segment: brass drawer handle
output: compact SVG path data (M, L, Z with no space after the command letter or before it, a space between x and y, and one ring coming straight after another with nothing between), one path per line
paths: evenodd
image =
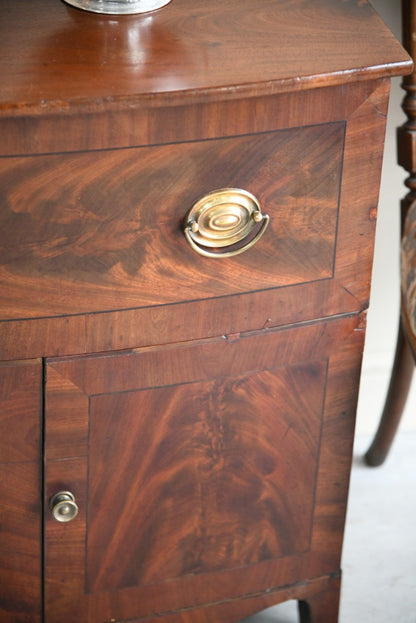
M73 520L77 515L79 510L77 504L76 504L74 495L70 492L66 491L60 491L51 497L49 505L54 519L59 522L68 522Z
M209 257L230 257L241 253L252 247L263 235L269 223L269 215L262 214L260 205L256 197L247 191L233 188L225 188L210 192L197 201L187 213L184 223L184 233L189 244L197 253ZM242 246L234 246L246 240ZM232 247L229 251L226 247Z

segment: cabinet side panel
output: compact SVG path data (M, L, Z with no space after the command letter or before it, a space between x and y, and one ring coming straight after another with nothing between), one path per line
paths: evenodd
M363 309L368 306L373 258L373 250L376 221L385 128L389 90L389 82L380 84L347 121L347 129L345 139L345 145L338 226L337 255L335 263L335 277L344 288L357 299Z

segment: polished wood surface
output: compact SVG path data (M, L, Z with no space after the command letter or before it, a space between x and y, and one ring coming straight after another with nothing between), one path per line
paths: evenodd
M277 108L267 111L262 126L274 129L259 135L148 148L6 159L0 160L4 207L1 218L6 235L0 278L3 293L0 350L1 358L49 356L125 348L245 331L364 309L368 303L381 154L389 84L385 80L353 87L351 102L342 89L331 90L329 123L325 106L315 106L314 127L302 127L312 120L308 109L294 107L290 115L292 128L283 130L287 115L273 114ZM183 219L192 202L213 188L237 185L256 193L273 220L269 230L251 252L223 262L200 257L189 248L182 230ZM238 132L251 131L250 99L238 103L242 115ZM174 308L182 320L178 323L167 304L181 305ZM364 131L368 145L362 149ZM163 156L171 165L165 170ZM155 183L146 185L148 175Z
M41 578L42 574L41 557L41 518L39 503L42 494L41 451L42 366L40 361L17 362L0 364L0 620L5 623L41 623Z
M180 103L184 99L224 99L300 90L400 74L408 64L408 58L393 36L367 2L349 2L322 0L318 2L277 0L240 0L236 12L234 0L214 0L196 3L192 0L175 0L161 10L146 15L117 17L92 14L80 11L54 0L39 0L35 3L3 0L3 14L0 27L2 84L0 92L0 114L59 114L73 107L77 110L122 109L150 100L149 105L159 106L166 101Z
M289 116L295 107L302 106L310 112L320 106L312 92L318 88L362 82L403 73L410 67L406 54L367 2L332 0L291 0L240 0L236 12L234 0L214 0L196 3L192 0L175 0L162 9L147 16L101 16L77 10L58 0L38 0L34 2L4 0L0 31L0 118L1 154L21 154L131 146L150 141L166 141L171 130L195 141L198 131L210 136L225 136L230 122L236 134L241 115L232 105L245 97L254 98L242 119L249 117L260 132L264 108L270 107L270 96L285 93L288 101L281 107ZM292 98L299 92L309 93L315 103L310 103L306 95L302 102ZM328 94L325 109L331 108L331 98Z
M9 319L66 315L174 303L241 293L247 291L286 286L326 279L332 277L338 218L338 200L345 129L343 123L278 131L249 136L144 148L54 156L8 159L1 163L0 185L7 202L0 216L0 228L9 228L8 252L0 269L3 292L9 294L0 302L0 318ZM187 210L198 199L210 191L226 187L242 188L254 194L271 220L267 233L252 250L226 262L199 258L186 242L182 226ZM298 179L303 178L302 194L298 189Z
M390 78L411 69L409 58L366 2L335 0L214 0L208 3L177 0L150 15L117 18L80 12L58 0L4 2L0 29L0 356L6 397L0 425L7 459L3 464L1 531L11 544L1 564L0 612L6 622L62 622L231 623L282 600L298 599L302 623L337 623L341 576L340 565L360 367L368 301L379 182ZM208 191L235 185L256 193L273 221L262 239L247 253L223 260L202 258L191 250L182 232L183 218L193 202ZM61 489L74 492L80 514L70 523L58 524L49 512L50 497Z
M300 600L298 604L300 619L300 623L312 623L327 620L337 620L339 605L339 599L340 595L339 591L340 577L335 575L329 579L329 586L321 591L317 591L314 595L307 600Z
M359 315L234 338L147 349L111 356L63 358L48 362L46 385L46 498L58 490L71 488L82 510L75 521L63 527L46 514L46 608L54 622L80 618L81 612L90 611L89 621L136 619L153 620L151 614L190 609L189 621L204 620L195 604L217 602L245 594L268 593L268 587L293 584L297 577L319 577L339 569L339 539L344 516L356 398L351 390L357 381L364 336ZM335 451L338 464L327 471Z
M38 459L41 443L41 434L40 430L41 420L41 361L0 363L1 394L0 425L0 463L16 463L22 461L33 461ZM19 422L19 427L14 426L17 418Z

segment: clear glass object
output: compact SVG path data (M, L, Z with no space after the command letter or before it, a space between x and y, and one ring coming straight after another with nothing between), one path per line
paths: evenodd
M172 0L64 0L69 4L75 7L88 11L105 14L130 14L143 13L160 8L168 4Z

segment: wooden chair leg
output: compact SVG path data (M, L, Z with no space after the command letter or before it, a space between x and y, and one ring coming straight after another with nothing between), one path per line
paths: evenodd
M340 575L330 579L328 587L326 590L310 597L307 600L298 602L298 606L300 623L338 623L340 596Z
M389 387L385 404L378 429L373 441L365 456L366 463L370 466L378 466L383 463L389 451L395 436L404 408L410 387L415 364L410 347L404 334L402 327L400 325L397 340L395 359Z

